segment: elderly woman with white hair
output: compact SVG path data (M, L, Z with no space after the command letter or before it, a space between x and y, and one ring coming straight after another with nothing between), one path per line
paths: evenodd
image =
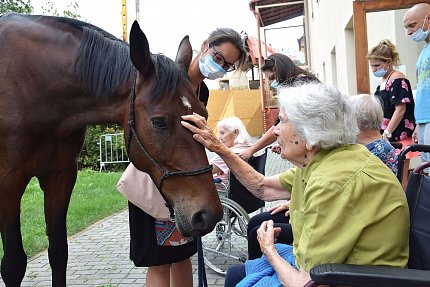
M244 150L248 149L250 146L251 138L246 128L241 119L237 117L230 117L220 120L217 124L217 128L220 142L237 154ZM213 173L215 178L221 179L224 184L229 185L229 168L218 154L209 161L213 166L212 174Z
M405 267L408 260L408 245L409 215L405 195L400 184L393 173L387 172L387 167L362 145L352 144L358 133L357 121L352 111L350 99L335 89L324 84L312 83L280 90L279 97L280 109L279 117L281 121L274 130L281 148L281 157L293 163L295 167L277 175L266 177L256 172L248 165L216 139L203 117L196 115L183 116L182 125L194 133L193 137L207 148L220 156L239 180L256 196L267 201L290 199L290 216L294 240L292 246L274 243L279 229L273 227L273 221L263 222L258 231L258 239L264 255L260 259L249 260L243 265L233 266L228 271L224 286L252 286L262 284L266 286L304 286L310 279L309 270L314 266L325 263L343 263Z
M398 158L394 147L385 139L381 136L380 127L383 120L383 112L380 100L376 96L367 94L360 94L352 97L352 105L353 111L357 119L359 129L359 133L356 139L356 143L362 144L373 154L382 160L395 175L397 173Z

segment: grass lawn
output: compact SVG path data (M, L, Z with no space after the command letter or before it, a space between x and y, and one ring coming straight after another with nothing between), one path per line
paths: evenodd
M84 229L95 222L107 216L115 213L126 208L127 204L127 200L116 190L116 184L121 175L119 172L99 172L88 170L79 172L78 177L71 199L68 211L67 222L68 236ZM45 226L43 204L43 193L39 187L37 179L33 178L27 187L21 202L21 229L23 240L24 248L29 258L47 248L48 241L45 232ZM3 248L0 244L0 259L3 255Z

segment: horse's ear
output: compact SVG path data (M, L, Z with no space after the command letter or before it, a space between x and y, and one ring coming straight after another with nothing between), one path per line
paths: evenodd
M185 70L187 72L192 59L192 48L189 40L189 36L187 35L181 40L176 57L175 62L179 64L181 68Z
M145 35L142 31L137 21L134 21L131 28L130 35L130 54L131 60L134 65L141 74L146 75L152 72L154 68L151 58L151 54L150 54L148 41Z

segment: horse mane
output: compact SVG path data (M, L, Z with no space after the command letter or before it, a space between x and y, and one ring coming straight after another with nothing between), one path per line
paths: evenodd
M129 45L103 30L90 24L71 19L63 18L71 21L72 24L80 24L83 31L83 35L81 44L78 53L77 67L79 71L81 84L83 88L100 97L107 98L127 81L131 71L134 67L131 61L129 51ZM155 68L155 81L157 84L153 85L150 94L150 99L153 100L162 96L167 96L170 92L170 98L182 79L189 78L186 72L182 69L173 61L162 54L151 54L151 59Z
M127 82L130 76L130 72L135 69L130 58L129 45L106 31L94 25L75 19L63 17L32 15L25 15L37 21L45 19L71 26L83 32L78 52L76 63L76 70L82 90L98 97L107 98L110 96ZM152 87L150 93L150 99L154 100L163 96L168 96L172 97L177 87L184 78L189 79L188 74L173 61L162 54L151 54L151 59L155 68L155 83ZM11 14L20 15L15 13Z
M77 57L77 68L80 78L80 82L84 90L88 90L92 93L100 97L106 98L111 95L128 80L130 72L133 66L129 54L129 49L128 44L120 40L103 30L94 26L88 24L81 26L83 34Z

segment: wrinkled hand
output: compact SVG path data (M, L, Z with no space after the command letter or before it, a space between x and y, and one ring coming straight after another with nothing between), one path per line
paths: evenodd
M289 215L289 211L290 201L288 201L284 203L270 208L269 207L268 212L270 212L272 216L273 215L279 212L284 211L285 211L285 216L287 217Z
M282 228L278 227L274 227L274 223L272 219L268 221L264 221L261 225L257 231L257 238L262 252L267 256L271 256L275 254L277 252L274 246L276 242L276 238L279 234Z
M193 133L193 138L200 143L211 152L221 153L227 149L228 149L225 145L220 142L208 125L206 119L202 116L196 113L191 114L193 115L188 115L182 116L181 124ZM194 125L190 123L196 124Z

